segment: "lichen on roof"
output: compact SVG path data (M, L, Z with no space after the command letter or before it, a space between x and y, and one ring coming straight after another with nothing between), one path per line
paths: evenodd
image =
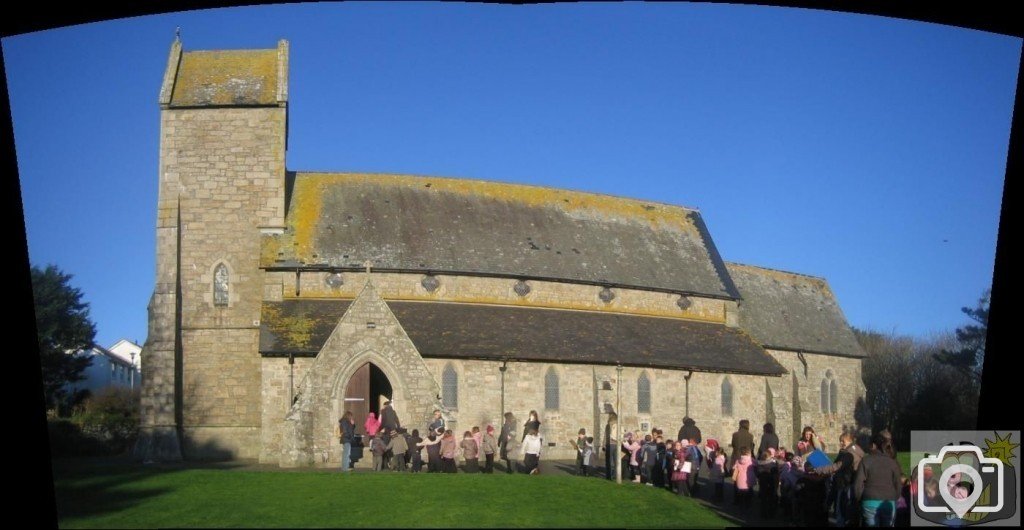
M771 348L861 357L865 355L859 345L826 280L819 277L749 265L726 263L728 270L742 297L739 308L740 326L751 334L762 345Z
M296 172L288 209L285 234L264 238L261 266L270 267L282 262L355 268L370 260L377 269L423 270L520 276L654 288L734 299L735 293L696 209L626 198L542 187L463 179L401 175Z
M277 105L278 53L277 49L256 50L191 51L183 53L175 81L170 107Z

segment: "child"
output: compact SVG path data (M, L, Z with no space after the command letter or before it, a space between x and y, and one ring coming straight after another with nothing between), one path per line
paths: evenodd
M523 461L524 465L524 472L533 475L538 474L539 462L539 458L541 450L541 444L537 429L531 428L523 439L522 450L524 457Z
M470 473L475 473L479 472L478 459L479 451L479 447L471 431L466 431L460 446L462 450L465 461L465 472ZM479 432L479 428L475 429Z
M699 495L700 488L698 480L701 468L703 464L704 456L695 438L689 440L688 452L688 456L692 464L692 470L689 475L687 482L691 495L695 497Z
M411 472L418 473L422 467L422 454L421 456L422 447L418 445L422 440L419 436L419 431L415 428L406 442L409 447L407 454L408 461L411 463Z
M373 469L376 471L381 471L383 467L383 457L387 449L387 444L384 443L382 431L377 431L371 442L371 450L373 457Z
M495 453L498 451L498 445L494 433L495 429L492 425L488 425L486 429L486 433L482 438L482 447L485 457L485 465L484 472L489 474L493 472L493 465Z
M577 439L574 441L570 441L571 444L577 452L576 459L576 471L577 475L583 474L583 453L586 442L586 429L582 428L579 429Z
M442 473L457 473L457 469L455 461L455 456L457 448L457 444L452 431L448 429L441 438L440 447L440 456Z
M709 478L710 482L714 485L714 491L713 500L717 502L724 500L724 486L725 472L726 456L724 451L720 451L716 440L712 439L705 443L709 450L709 460L711 467Z
M777 464L774 458L774 448L769 448L762 455L761 459L757 465L757 476L759 491L759 498L761 509L761 518L766 519L775 517L779 501L778 494L778 490L779 472Z
M801 526L828 527L828 517L825 503L826 499L826 485L825 478L812 472L814 467L807 461L804 471L797 481L794 491L798 515L796 519Z
M482 434L481 430L479 426L474 426L472 429L472 436L477 445L478 451L478 455L480 451L481 452L483 444L482 439Z
M684 439L674 444L673 451L675 456L670 477L672 483L676 485L678 496L690 496L690 489L688 485L688 478L693 464L687 457L688 453L688 440ZM686 468L689 462L690 468Z
M415 444L419 447L426 447L428 456L428 473L436 473L441 472L441 466L440 447L441 437L431 430L427 439Z
M392 471L405 472L405 458L409 448L403 431L395 430L391 430L391 439L386 449L392 453Z
M658 458L657 446L652 437L653 436L649 434L644 437L644 442L640 451L640 455L637 459L638 464L640 464L640 475L637 481L648 485L652 485L652 474Z
M641 447L639 436L627 431L625 439L622 443L622 449L625 454L623 458L623 470L627 469L628 463L629 476L633 482L640 482L639 465L637 461L637 456Z
M582 454L582 464L581 468L583 476L589 476L589 470L593 458L594 450L594 439L592 436L585 438Z
M732 478L735 486L734 503L742 505L745 508L750 508L752 501L752 489L756 478L753 458L751 456L751 451L749 447L744 447L741 451L740 456L733 468Z
M800 477L799 469L802 464L802 459L796 456L792 453L787 452L785 455L785 462L782 466L780 472L780 505L784 516L789 517L793 516L794 512L795 497L794 493L797 482Z

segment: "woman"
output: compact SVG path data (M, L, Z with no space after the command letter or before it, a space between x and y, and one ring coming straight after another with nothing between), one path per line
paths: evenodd
M797 455L802 457L818 449L825 451L824 443L811 426L805 426L801 435L801 439L797 444Z
M347 410L339 421L334 434L339 438L340 443L342 447L341 466L343 472L347 472L350 468L351 446L355 433L355 424L352 413Z
M775 431L773 424L769 422L763 425L763 434L758 448L756 454L762 455L770 449L778 451L779 447L779 439Z
M440 448L441 468L443 473L456 473L455 455L457 446L454 436L451 430L446 430L440 442Z
M879 433L872 437L871 451L862 458L854 482L855 496L861 500L862 525L870 527L889 527L893 525L896 511L896 503L900 496L901 482L901 470L897 461L888 455L892 450L887 439Z
M504 420L498 442L500 452L499 457L506 462L506 470L508 474L513 473L513 468L511 464L510 449L509 445L514 443L515 429L515 420L514 415L510 412L504 413Z
M541 424L538 414L535 410L531 410L529 414L529 418L524 425L524 433L521 441L525 440L525 438L530 431L533 430L537 431L539 436L539 428Z
M539 458L541 450L541 442L536 429L531 429L528 434L524 436L522 450L524 457L524 471L528 474L538 474Z

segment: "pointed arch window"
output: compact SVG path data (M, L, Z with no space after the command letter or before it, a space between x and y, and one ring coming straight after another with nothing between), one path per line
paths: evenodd
M837 413L838 405L838 390L836 381L831 370L827 370L824 377L821 382L820 401L821 413Z
M453 410L458 408L458 375L452 364L448 363L445 367L442 374L442 403L444 407Z
M637 396L638 413L651 413L651 384L646 372L642 372L639 377L637 383Z
M554 368L550 367L545 376L545 409L550 410L559 410L559 378Z
M225 263L219 263L215 269L214 274L214 306L228 306L229 296L229 272Z
M731 416L733 413L733 387L729 378L727 377L723 379L721 387L721 410L723 416Z

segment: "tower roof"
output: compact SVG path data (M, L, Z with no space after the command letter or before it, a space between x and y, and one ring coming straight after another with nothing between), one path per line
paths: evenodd
M172 47L161 95L161 104L173 108L242 106L279 106L285 104L287 97L287 64L288 44L283 39L275 49L182 51L180 42L176 40Z

